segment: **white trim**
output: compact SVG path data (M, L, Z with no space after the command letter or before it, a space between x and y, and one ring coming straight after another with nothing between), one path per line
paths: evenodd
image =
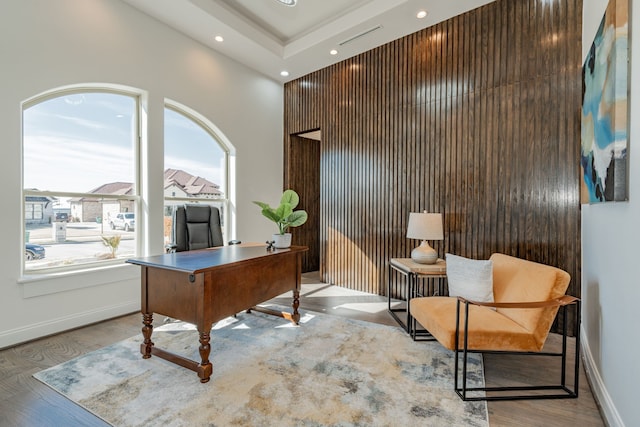
M165 97L164 102L164 110L168 109L174 112L193 122L207 132L211 137L219 146L225 154L225 159L224 183L223 190L224 198L204 199L203 203L207 203L206 199L222 203L224 208L224 221L223 238L225 242L236 238L236 175L235 164L236 148L222 130L209 119L205 116L197 111L181 103ZM177 200L181 198L167 197L165 193L164 200ZM186 202L192 202L194 199L187 199Z
M27 281L31 280L32 275L41 272L45 274L50 272L76 270L82 271L87 268L81 264L73 264L62 268L54 267L35 270L27 268L23 247L26 242L26 216L25 209L27 196L86 198L114 200L124 200L133 202L136 212L141 212L142 204L141 191L141 153L142 99L144 92L138 89L122 85L91 83L83 83L64 86L48 90L21 102L21 130L20 143L21 149L20 162L22 166L21 177L21 234L23 238L19 250L21 254L21 275ZM118 194L85 193L28 189L24 188L25 140L24 117L27 110L40 104L72 94L95 94L97 93L131 98L134 103L133 107L135 122L132 130L134 139L133 145L134 153L133 165L135 182L131 183L134 195ZM134 231L135 246L136 256L140 255L142 246L140 229L140 225L144 226L144 215L138 215L138 225ZM49 291L34 296L53 293ZM70 289L78 289L77 286Z
M20 343L40 338L72 329L85 326L93 323L136 312L140 310L140 301L136 300L79 313L41 322L10 330L0 332L0 349L16 345Z
M583 328L581 328L581 347L585 371L590 384L593 395L600 408L602 415L607 426L612 427L626 427L612 400L601 377L594 360Z
M120 281L139 280L141 272L138 267L128 264L121 264L81 270L73 270L61 273L37 275L33 276L25 276L17 282L23 285L23 298L29 298L91 287L114 283ZM96 272L104 271L108 269L108 274L96 274ZM69 280L70 277L78 278L83 280Z

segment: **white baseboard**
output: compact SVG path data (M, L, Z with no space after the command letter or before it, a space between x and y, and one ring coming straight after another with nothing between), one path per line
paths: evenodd
M587 376L590 384L593 395L600 407L602 415L606 424L610 427L626 427L618 412L608 392L597 367L594 362L590 348L583 329L581 327L581 348L585 370Z
M65 331L108 319L140 311L140 301L136 300L85 312L77 313L72 315L37 323L14 329L0 332L0 349L16 345L25 342Z

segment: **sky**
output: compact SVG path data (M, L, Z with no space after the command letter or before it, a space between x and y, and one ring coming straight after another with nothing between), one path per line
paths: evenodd
M95 93L69 94L50 99L25 109L23 118L24 134L23 145L24 177L23 188L64 192L88 192L104 184L112 182L134 182L135 174L136 98L126 95L97 92ZM209 133L189 118L172 110L165 109L165 168L181 169L193 175L201 176L224 188L224 152Z

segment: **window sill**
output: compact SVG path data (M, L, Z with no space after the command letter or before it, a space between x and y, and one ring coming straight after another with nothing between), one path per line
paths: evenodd
M139 280L140 274L140 270L135 266L128 264L119 264L115 265L103 266L60 272L31 275L26 274L18 280L18 284L23 285L23 298L29 298L87 288L128 280Z

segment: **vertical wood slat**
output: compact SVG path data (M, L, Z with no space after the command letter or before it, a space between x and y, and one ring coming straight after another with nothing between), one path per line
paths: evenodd
M580 135L579 110L581 98L581 0L500 0L285 84L285 137L316 128L323 130L319 156L320 195L319 268L323 280L352 289L385 294L389 257L406 257L418 242L405 239L409 212L426 210L444 213L445 241L432 243L442 257L447 252L485 260L495 251L561 267L573 276L569 294L580 294L580 231L578 153ZM306 179L293 171L300 167L285 144L285 187L295 187L295 181Z

